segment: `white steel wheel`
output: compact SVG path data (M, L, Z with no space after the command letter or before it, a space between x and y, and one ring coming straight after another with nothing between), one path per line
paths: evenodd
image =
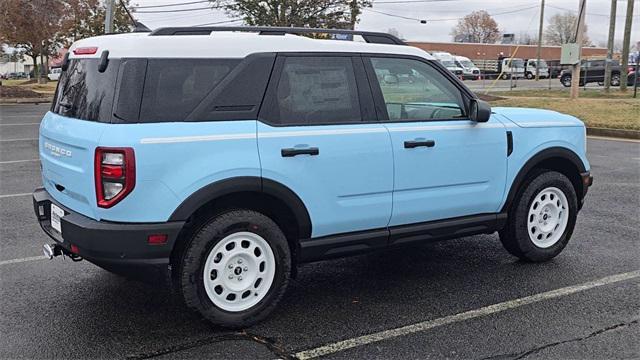
M567 226L569 215L569 207L567 198L561 190L555 187L547 187L538 193L531 203L528 214L527 223L528 233L530 238L534 245L540 248L549 248L558 242L561 238Z
M251 232L238 232L229 235L218 242L209 253L205 262L203 278L204 287L209 298L217 308L231 312L240 312L250 309L266 296L274 280L276 269L276 262L274 254L268 242L259 235Z

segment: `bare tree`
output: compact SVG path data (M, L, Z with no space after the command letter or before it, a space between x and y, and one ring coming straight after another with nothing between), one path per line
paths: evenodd
M500 33L497 22L493 19L489 13L483 10L475 11L459 20L456 26L452 29L451 34L454 38L455 41L464 42L489 43L494 43L499 39Z
M65 13L67 14L64 25L56 35L56 41L64 47L68 47L75 41L85 38L104 34L104 24L106 13L106 6L103 1L95 0L65 0ZM114 30L116 33L121 32L127 32L131 31L133 25L122 4L129 7L129 0L124 0L123 2L117 1L114 11Z
M576 38L577 23L578 19L576 15L570 12L567 12L563 14L557 14L551 17L544 33L544 37L546 42L551 45L561 45L567 43L574 42ZM587 46L591 44L591 42L587 35L587 26L585 25L583 29L583 45Z
M223 0L210 0L215 6L224 9L233 16L242 17L247 25L268 26L338 28L353 28L357 22L362 8L372 5L370 0L300 0L296 1L284 0L272 0L268 1L244 0L229 1Z
M403 39L403 37L401 33L395 28L389 28L387 31L387 33L396 37L400 39Z
M523 45L537 45L538 41L537 36L527 32L521 32L517 37L516 43Z

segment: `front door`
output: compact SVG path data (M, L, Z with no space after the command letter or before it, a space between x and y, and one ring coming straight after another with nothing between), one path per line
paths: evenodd
M493 117L487 123L475 123L467 118L468 95L453 83L454 79L445 74L445 70L426 61L410 58L381 57L370 59L366 62L370 80L373 84L374 96L379 103L385 102L380 108L387 111L383 115L384 123L390 133L395 163L395 176L393 198L393 211L390 226L424 222L471 215L497 212L503 198L507 161L507 140L504 125Z
M312 224L312 238L363 230L386 228L391 215L393 180L393 160L389 135L384 126L375 122L375 110L360 56L312 55L278 55L258 123L258 144L263 177L282 183L299 196L308 209Z

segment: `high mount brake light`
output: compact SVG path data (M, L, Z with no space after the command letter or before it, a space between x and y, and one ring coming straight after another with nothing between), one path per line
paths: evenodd
M97 147L95 153L94 168L95 186L97 203L98 207L105 208L109 208L115 205L128 195L133 189L135 185L135 161L134 150L131 148L117 148Z
M98 47L80 47L82 48L77 48L73 50L74 55L92 55L97 53Z

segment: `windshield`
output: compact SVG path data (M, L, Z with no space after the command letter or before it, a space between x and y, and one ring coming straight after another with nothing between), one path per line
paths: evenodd
M507 59L507 65L511 64L510 65L511 67L518 68L523 68L524 66L524 61L521 59L513 59L510 63Z
M469 60L460 60L459 62L461 63L463 67L468 68L474 67L475 65Z
M441 63L446 67L456 67L455 63L453 62L455 61L449 60L441 60Z

